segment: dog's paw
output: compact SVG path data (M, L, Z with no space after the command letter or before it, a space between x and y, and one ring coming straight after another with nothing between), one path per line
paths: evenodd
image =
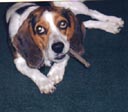
M114 23L115 24L119 27L123 27L124 23L125 22L121 19L123 18L119 18L114 16L111 16L107 17L105 21L108 22Z
M107 32L115 34L120 32L121 28L121 26L119 24L115 23L107 22L105 26L104 25L104 30Z
M53 74L53 75L48 77L50 80L54 82L54 84L57 84L63 80L63 76L59 74Z
M55 83L53 84L57 84L63 80L64 72L65 71L55 71L52 73L48 74L48 79L49 79L53 82Z
M54 92L56 88L54 87L54 83L50 80L47 78L44 79L43 77L41 80L40 78L37 82L37 85L41 93L50 94L48 93L53 93Z

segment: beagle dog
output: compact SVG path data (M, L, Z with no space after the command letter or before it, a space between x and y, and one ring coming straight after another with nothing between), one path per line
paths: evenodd
M80 54L84 53L84 49L82 44L85 33L85 28L96 28L104 30L111 33L118 33L123 25L123 19L112 16L108 16L101 13L87 8L83 3L79 2L50 2L45 2L40 6L34 3L17 3L10 7L7 12L6 16L6 20L8 24L9 35L11 42L13 48L14 62L18 71L19 71L24 75L28 77L36 84L39 89L41 93L46 93L44 94L52 93L55 89L55 85L61 81L62 81L64 75L65 69L69 59L69 49L71 48ZM91 20L80 23L75 15L80 14L88 15L95 19L97 19L100 21L95 21ZM47 75L47 76L40 72L39 68L43 67L47 66L51 67Z
M45 2L40 6L36 5L38 4L32 3L17 3L10 7L7 12L6 16L6 20L8 24L9 31L9 35L13 49L14 60L14 64L16 65L17 70L21 72L24 75L28 77L36 84L39 89L41 93L52 93L55 89L55 85L61 81L62 81L67 63L69 59L69 48L71 47L76 51L81 54L84 50L82 45L82 41L84 36L84 30L85 30L81 24L77 20L76 16L68 9L63 8L55 6L54 5L54 4L50 2L50 3ZM39 69L40 68L45 66L47 66L51 67L49 72L47 76L40 72Z

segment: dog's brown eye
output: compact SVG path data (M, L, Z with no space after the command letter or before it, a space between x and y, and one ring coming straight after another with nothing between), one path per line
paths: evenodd
M45 28L39 25L39 26L36 27L36 33L40 35L47 33L46 32Z
M58 27L61 29L65 29L69 26L68 25L67 21L63 20L64 21L60 21L58 24Z

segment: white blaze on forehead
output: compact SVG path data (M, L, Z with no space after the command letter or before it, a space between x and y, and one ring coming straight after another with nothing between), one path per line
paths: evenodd
M52 31L55 32L57 31L58 33L58 30L54 22L54 13L53 12L45 11L42 16L43 16L43 17L49 24Z
M52 49L52 45L57 42L62 42L64 45L63 51L59 54L62 55L66 54L64 55L66 55L69 50L69 46L70 47L68 40L67 42L67 36L60 32L60 31L56 25L55 22L56 22L55 17L55 15L56 13L48 11L44 11L43 16L42 14L42 18L49 24L49 29L47 30L50 30L50 34L48 38L49 38L48 44L47 47L47 51L46 49L44 53L45 55L45 64L49 64L50 65L47 60L58 62L62 60L58 60L56 59L58 54ZM63 59L65 59L64 57Z

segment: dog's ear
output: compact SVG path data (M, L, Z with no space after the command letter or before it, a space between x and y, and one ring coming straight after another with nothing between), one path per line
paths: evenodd
M79 21L77 17L76 18L76 23L75 21L76 25L75 23L75 29L73 37L71 39L70 43L70 47L79 54L82 55L84 52L84 48L83 43L85 36L85 28L81 22Z
M81 23L83 22L80 22L78 17L73 14L69 9L65 9L63 10L62 11L62 15L68 20L69 26L67 32L67 36L69 41L70 39L70 47L74 50L81 55L84 53L83 41L85 36L85 28L83 24Z
M14 38L13 43L13 45L17 52L19 52L23 57L23 59L24 57L26 61L29 66L35 68L41 68L39 67L43 66L43 55L40 49L39 48L34 42L32 38L32 33L33 33L30 27L31 27L30 22L30 20L25 20L24 22L19 29L18 32Z

